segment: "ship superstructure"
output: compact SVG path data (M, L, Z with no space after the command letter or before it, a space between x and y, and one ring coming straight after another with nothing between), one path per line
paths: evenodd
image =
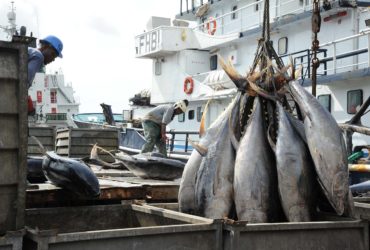
M64 75L60 73L56 72L52 74L37 73L32 85L29 90L29 94L34 102L35 111L35 115L29 118L30 121L37 124L46 124L58 127L71 126L75 126L75 125L71 118L74 115L79 113L79 100L74 95L74 91L71 83L67 84L64 81Z
M254 59L258 40L261 36L264 5L264 1L244 0L216 0L212 1L180 1L181 11L171 23L170 19L153 17L148 22L147 32L136 36L136 57L153 59L153 73L151 95L151 103L155 105L174 102L180 99L187 99L191 102L188 112L171 123L170 128L178 130L195 130L199 129L200 119L206 102L211 99L207 116L207 123L210 124L224 109L236 92L235 87L223 71L218 63L219 56L231 61L238 71L247 73ZM325 1L320 1L322 22L319 35L320 47L318 55L321 62L318 72L317 98L333 115L339 123L348 121L370 94L369 48L370 22L369 8L370 1ZM286 65L289 61L291 55L295 65L303 65L300 82L311 91L312 57L311 45L312 41L311 21L313 0L270 0L271 39L274 47ZM354 135L354 144L369 144L365 136ZM362 120L363 125L370 124L370 115L365 115Z

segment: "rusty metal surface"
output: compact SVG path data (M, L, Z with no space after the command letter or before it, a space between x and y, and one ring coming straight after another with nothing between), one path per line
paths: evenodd
M339 220L331 220L308 222L272 223L250 224L236 224L232 223L224 225L224 235L223 239L224 245L224 250L244 249L242 250L255 249L263 250L272 249L276 250L295 249L307 250L316 249L334 250L339 249L361 249L365 250L369 249L369 242L368 223L358 220L347 220L344 218L339 218Z
M25 192L27 157L27 66L28 59L27 45L22 43L0 42L0 141L0 230L0 234L10 230L17 230L24 227Z
M356 199L355 206L355 212L357 217L363 220L370 221L370 199L368 198L364 199Z
M25 230L20 230L18 231L9 231L4 235L0 237L0 250L22 250L23 237L25 234Z
M199 217L147 206L130 205L128 206L108 205L104 206L76 207L72 208L34 209L26 211L26 220L27 230L26 241L23 249L40 249L45 250L52 249L67 250L82 249L96 250L101 249L113 250L128 249L144 250L165 249L180 249L189 250L193 249L212 250L222 250L222 223Z

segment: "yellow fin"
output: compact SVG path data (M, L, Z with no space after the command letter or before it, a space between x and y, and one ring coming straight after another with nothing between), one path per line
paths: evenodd
M209 99L206 104L202 115L199 131L199 136L202 137L204 136L205 132L205 124L206 116L209 106L210 103L212 99Z
M201 145L192 141L189 137L188 140L191 145L201 156L205 156L207 154L208 150L208 149Z

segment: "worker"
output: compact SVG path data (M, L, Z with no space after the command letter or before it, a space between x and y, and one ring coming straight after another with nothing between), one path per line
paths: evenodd
M63 44L60 39L52 35L50 35L40 40L40 44L39 48L28 48L28 76L27 87L30 88L37 72L40 72L43 67L48 64L54 61L56 57L62 57ZM28 100L28 111L29 115L35 114L35 109L34 109L31 97L29 95Z
M155 145L160 153L167 157L166 142L167 139L166 134L166 126L173 120L174 116L180 114L185 113L188 105L188 100L182 100L177 102L173 106L172 104L164 105L160 105L156 107L149 112L143 117L142 121L142 125L144 130L144 134L146 141L142 148L142 153L151 152L154 150Z
M40 47L36 49L37 48L28 48L28 89L32 84L33 80L37 72L40 72L43 66L48 64L54 61L56 57L62 58L63 44L60 39L52 35L50 35L40 40Z

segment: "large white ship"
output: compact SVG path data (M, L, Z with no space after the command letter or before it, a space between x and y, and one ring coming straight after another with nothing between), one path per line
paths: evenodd
M188 111L169 125L171 129L186 131L198 131L202 114L207 100L212 99L207 114L207 124L211 123L224 109L236 92L236 88L218 64L218 55L230 60L239 72L247 72L254 59L258 40L261 36L264 1L248 0L231 0L187 1L179 0L180 11L174 19L151 16L145 33L136 36L136 58L152 59L153 65L151 96L151 104L172 103L180 99L187 99L191 102ZM369 11L370 1L335 1L325 0L320 2L321 22L321 30L318 35L320 46L318 57L322 63L318 69L317 85L317 98L332 114L339 123L347 122L370 95L370 72L369 67L370 53L369 49L370 43L370 18ZM295 64L303 64L301 83L311 91L312 57L311 45L312 41L311 21L313 4L313 0L270 0L271 39L275 50L287 65L291 54ZM359 134L354 134L354 145L370 144L370 139ZM362 116L362 124L370 125L370 114Z

